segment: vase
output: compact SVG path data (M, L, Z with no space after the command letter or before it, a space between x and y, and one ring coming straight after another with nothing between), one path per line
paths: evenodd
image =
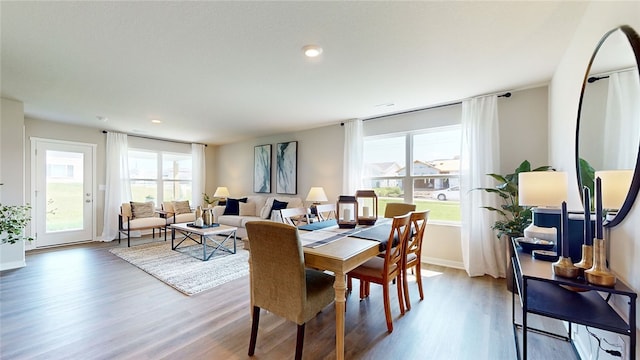
M585 271L585 277L588 282L595 285L610 287L614 286L616 282L616 277L608 270L606 263L606 252L604 239L594 239L594 250L593 265L590 269Z

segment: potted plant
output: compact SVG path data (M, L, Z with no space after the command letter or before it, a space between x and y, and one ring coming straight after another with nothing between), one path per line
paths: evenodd
M478 188L481 190L498 195L502 201L502 205L498 208L487 206L483 206L483 208L496 212L500 215L500 219L492 225L492 229L497 230L497 237L499 238L503 235L507 235L513 237L523 236L524 230L531 222L532 215L530 207L524 206L520 206L518 202L518 174L522 172L554 170L551 166L543 166L532 169L529 161L525 160L512 173L504 175L496 174L487 174L499 183L493 188Z
M487 206L483 206L483 208L496 212L501 216L492 226L492 229L497 230L497 238L504 236L508 237L506 244L507 261L506 268L506 283L508 291L513 291L512 284L512 280L514 275L511 262L513 255L513 251L510 239L514 237L520 237L524 235L524 229L532 222L532 215L531 208L526 206L520 206L518 199L518 174L522 172L554 170L549 166L543 166L532 169L529 161L525 160L516 168L514 172L506 175L493 174L487 174L499 183L493 188L478 188L481 190L498 195L502 201L502 205L498 208Z
M27 237L23 235L25 227L31 219L30 213L31 207L27 205L6 205L0 204L0 235L1 243L4 244L8 243L13 244L21 240L25 240L29 241L34 240L30 237Z
M33 239L24 235L25 228L31 219L30 214L31 206L17 205L8 205L0 204L0 271L23 267L26 265L25 256L25 241L31 241Z

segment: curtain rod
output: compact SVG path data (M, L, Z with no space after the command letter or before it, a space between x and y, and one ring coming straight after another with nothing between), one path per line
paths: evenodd
M611 74L618 73L620 73L630 71L634 71L638 68L636 67L631 67L627 68L624 68L619 70L615 70L607 72L603 72L595 75L588 78L588 83L593 83L599 80L609 78Z
M194 143L190 142L174 140L162 138L148 136L132 134L120 132L115 132L117 133L121 133L125 134L129 136L148 139L155 140L171 142L177 143L188 144L194 144ZM102 131L103 134L106 134L111 131L103 130ZM206 147L208 146L207 144L195 143L195 144L203 145ZM110 132L114 132L116 131L112 131Z
M363 122L371 120L379 119L393 116L405 114L427 110L445 107L462 104L462 101L457 101L455 102L442 104L421 108L415 109L394 113L376 116L368 118L362 119ZM507 92L501 95L498 95L498 97L504 97L508 98L512 96L511 92ZM341 122L340 125L344 127L344 122Z

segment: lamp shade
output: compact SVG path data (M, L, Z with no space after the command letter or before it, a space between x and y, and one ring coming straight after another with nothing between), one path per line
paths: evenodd
M215 197L226 198L230 195L228 190L227 187L217 187L217 188L213 196Z
M311 188L306 198L306 201L315 202L313 203L319 202L328 201L328 199L323 188L321 187L311 187Z
M563 201L567 200L568 187L567 182L567 172L545 171L535 171L531 172L523 172L518 174L518 205L525 206L559 207Z
M601 189L602 193L602 205L603 209L618 210L621 208L625 200L631 184L633 173L631 170L608 170L604 171L595 171L595 178L600 178L602 187Z

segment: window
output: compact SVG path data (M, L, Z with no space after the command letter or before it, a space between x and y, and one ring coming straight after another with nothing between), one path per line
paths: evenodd
M192 165L191 154L173 153L147 150L131 149L128 153L128 157L131 189L132 193L132 200L141 202L152 201L158 206L162 201L187 200L191 200L192 174Z
M416 204L418 210L430 209L430 220L460 222L459 163L461 143L460 126L456 125L403 133L366 137L364 141L364 185L375 190L379 198L379 213L383 214L387 202L411 202Z

